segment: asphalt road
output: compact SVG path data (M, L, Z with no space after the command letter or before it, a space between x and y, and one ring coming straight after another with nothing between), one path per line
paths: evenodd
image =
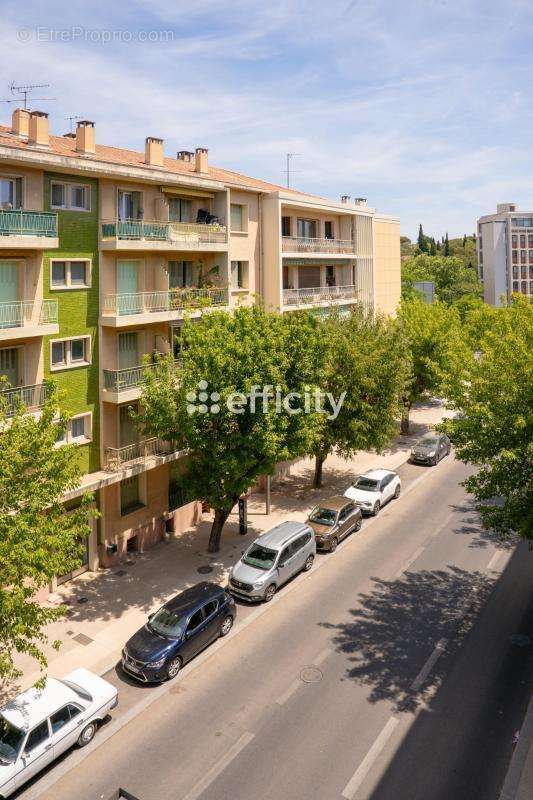
M451 457L432 469L405 464L401 470L403 494L330 555L319 555L314 569L282 589L270 605L257 608L239 605L239 623L229 638L205 651L173 682L158 688L135 685L116 670L106 676L120 688L120 706L87 750L73 750L18 795L18 800L109 800L120 785L141 800L271 800L428 800L496 800L511 753L511 738L520 722L532 684L533 648L524 638L510 638L517 633L533 635L533 555L524 547L502 549L483 531L459 482L468 473Z

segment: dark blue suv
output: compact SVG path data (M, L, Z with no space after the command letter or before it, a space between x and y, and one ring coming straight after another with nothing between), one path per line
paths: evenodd
M226 636L231 630L236 614L234 599L218 585L208 582L202 582L180 593L149 617L148 621L126 644L122 652L122 666L125 672L143 682L160 682L175 677L184 664L220 636Z

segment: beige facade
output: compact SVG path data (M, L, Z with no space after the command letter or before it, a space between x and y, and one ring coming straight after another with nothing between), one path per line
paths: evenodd
M375 247L374 256L375 292L374 305L378 311L387 315L394 315L398 306L401 295L401 276L399 267L400 261L400 226L398 220L380 216L376 216L374 223L374 231Z

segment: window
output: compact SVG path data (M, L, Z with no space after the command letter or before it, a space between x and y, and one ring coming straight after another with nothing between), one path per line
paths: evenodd
M521 268L521 277L522 279L526 279L527 277L527 267L524 265L522 265Z
M518 267L517 265L513 265L512 270L512 275L514 279L517 279L519 275L518 274Z
M331 287L335 286L336 284L335 267L331 265L326 265L326 286Z
M525 264L526 262L526 252L525 250L521 250L520 253L520 262L521 264Z
M22 178L0 178L0 209L4 209L6 210L22 208Z
M26 742L25 751L30 752L44 742L49 738L49 734L48 721L46 720L41 723L31 731Z
M517 248L518 246L518 235L516 234L512 234L512 246L513 248Z
M81 709L80 709L72 704L68 704L50 717L50 721L53 734L60 730L61 728L80 713Z
M283 216L281 220L282 235L287 237L291 236L291 218L287 216Z
M244 206L240 204L233 204L232 202L230 209L230 213L231 231L236 232L246 232L247 228L245 223L246 221L245 219Z
M193 285L194 281L193 262L189 261L171 261L169 264L169 288L171 289L188 287Z
M51 182L51 208L79 211L90 211L90 186L76 183Z
M197 610L191 617L187 626L187 632L194 631L202 622L204 618L202 609Z
M91 336L79 337L51 342L51 370L55 370L89 365L91 362Z
M521 248L525 248L526 246L526 235L524 234L520 234L520 246Z
M231 261L231 289L242 289L248 287L248 262L240 261Z
M529 288L530 294L532 294L533 296L533 280L529 282Z
M191 200L174 197L169 199L169 221L187 223L192 222L192 204Z
M134 511L142 507L142 503L140 497L139 475L135 475L120 482L120 501L121 515L125 515Z
M297 234L299 238L316 238L316 220L297 219Z
M346 506L346 507L342 509L339 515L339 521L341 522L345 521L351 512L352 511L352 507L350 506Z
M325 238L328 239L334 239L333 228L333 222L331 221L325 221Z
M71 437L73 440L83 438L85 438L85 427L86 417L76 417L71 422Z
M285 547L281 553L278 564L282 564L285 563L290 558L292 554L292 549L290 544L289 546Z
M512 262L513 264L517 264L518 262L518 252L517 250L513 250L512 253Z
M205 618L209 617L217 611L218 607L218 602L217 600L213 600L209 602L204 606L204 610Z
M51 260L51 289L85 288L90 286L90 262L87 260Z
M533 279L533 265L530 264L529 269L529 278L532 279Z
M528 293L527 286L528 286L527 281L522 281L521 288L521 290L522 294L526 294Z
M91 412L87 412L75 416L70 419L64 432L59 432L56 441L56 446L61 446L65 444L84 444L92 441L92 416Z
M519 290L519 285L518 281L513 281L513 292L518 292Z

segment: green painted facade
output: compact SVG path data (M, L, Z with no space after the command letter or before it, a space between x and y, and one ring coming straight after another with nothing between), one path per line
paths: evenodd
M92 472L100 468L99 446L100 433L99 402L98 325L99 309L98 228L99 210L98 181L53 173L44 173L44 211L50 211L50 189L52 181L78 182L91 187L91 211L57 210L59 245L58 249L44 252L43 265L43 297L57 299L58 305L59 333L53 336L45 337L43 343L45 377L55 380L63 396L62 405L69 415L92 411L92 443L78 447L81 468L85 472ZM50 340L90 334L92 359L90 366L83 366L50 372ZM91 260L91 288L57 290L50 287L50 259L82 258Z

